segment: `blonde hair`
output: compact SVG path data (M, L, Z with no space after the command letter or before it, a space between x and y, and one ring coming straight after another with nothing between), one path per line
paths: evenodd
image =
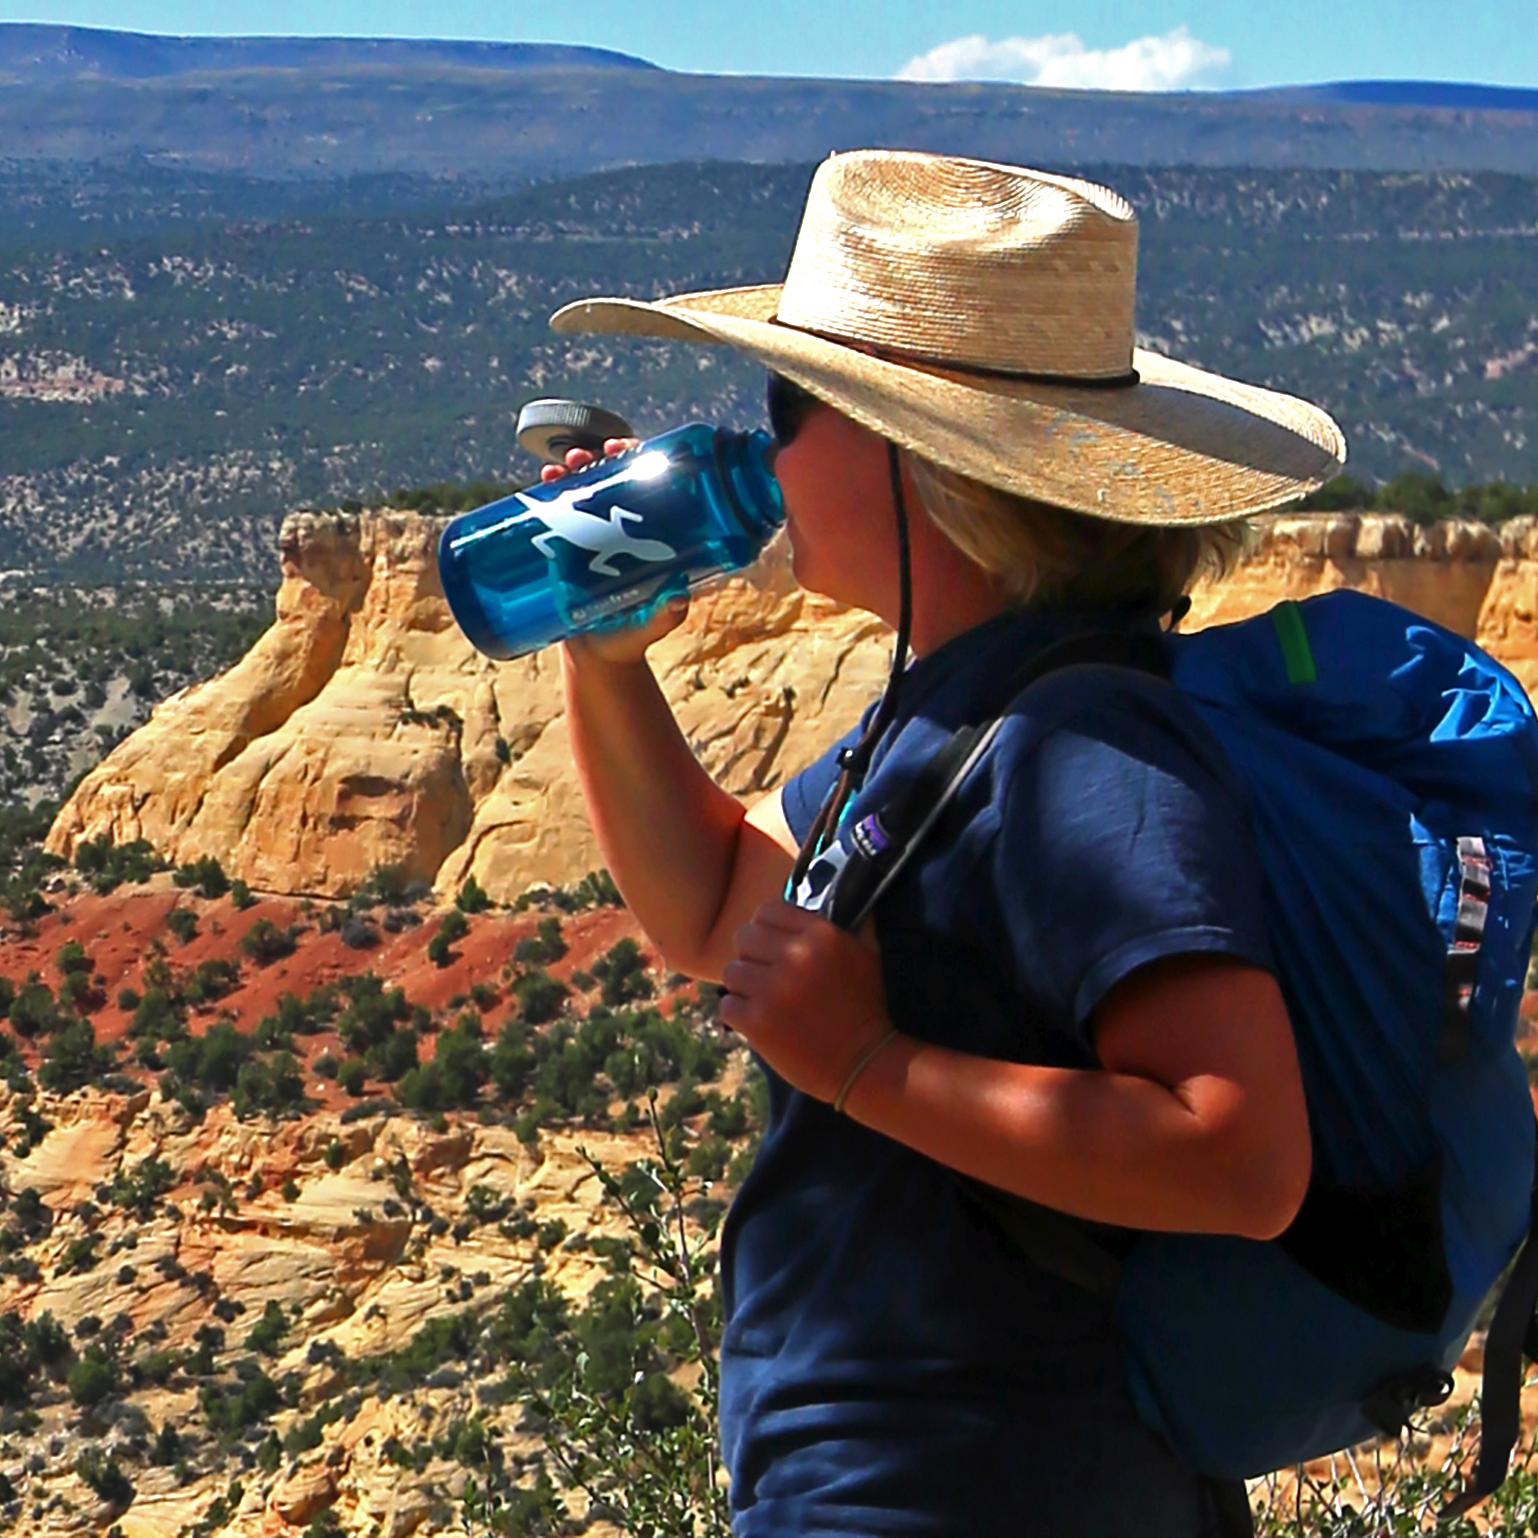
M1159 614L1168 611L1200 575L1226 576L1243 552L1249 531L1245 519L1188 528L1120 522L1080 514L978 482L907 451L904 455L920 499L932 522L963 554L994 577L1012 606L1056 602L1075 607L1106 608L1141 602L1157 603Z

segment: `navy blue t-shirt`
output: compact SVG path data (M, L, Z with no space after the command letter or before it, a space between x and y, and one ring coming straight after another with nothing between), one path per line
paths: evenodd
M1193 1538L1211 1523L1202 1484L1137 1417L1126 1392L1106 1306L1012 1251L953 1172L807 1097L768 1071L770 1111L764 1142L723 1226L722 1432L737 1538L1042 1535L1066 1538ZM1098 1002L1133 969L1167 955L1207 951L1271 967L1246 799L1216 750L1183 724L1184 705L1165 683L1124 670L1077 669L1049 675L1025 695L959 793L942 838L927 841L875 911L885 986L893 1022L910 1035L990 1058L1095 1068L1091 1023ZM1013 611L953 639L907 669L896 714L842 828L879 806L964 722L998 713L1000 683L1020 661L1067 632L1062 617ZM785 816L799 841L837 775L836 754L859 727L783 789ZM841 855L834 848L809 874L795 900L815 908Z

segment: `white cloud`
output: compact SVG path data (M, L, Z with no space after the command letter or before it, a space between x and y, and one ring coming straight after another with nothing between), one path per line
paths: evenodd
M1138 37L1117 48L1088 50L1074 32L991 40L979 34L956 38L912 59L897 74L898 79L921 81L1001 80L1056 88L1161 91L1192 88L1228 67L1232 57L1227 49L1209 45L1196 38L1182 25L1162 35Z

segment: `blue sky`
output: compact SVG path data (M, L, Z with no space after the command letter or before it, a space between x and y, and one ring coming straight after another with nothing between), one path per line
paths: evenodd
M1291 0L1285 7L1246 0L1059 0L771 0L746 5L727 0L585 0L575 5L515 6L501 0L338 0L224 0L215 8L204 0L0 0L0 20L65 22L152 32L368 35L592 43L634 53L670 68L708 72L882 78L992 78L1065 85L1111 84L1130 89L1254 86L1340 79L1426 78L1538 87L1538 28L1531 23L1533 0L1438 0Z

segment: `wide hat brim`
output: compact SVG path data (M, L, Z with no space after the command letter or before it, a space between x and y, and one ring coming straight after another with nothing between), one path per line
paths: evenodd
M872 355L858 347L776 321L782 284L690 293L652 302L605 297L565 305L550 318L555 332L624 334L729 345L789 378L875 433L958 473L1022 496L1117 521L1172 525L1213 523L1276 508L1316 488L1341 471L1347 450L1342 432L1328 413L1301 399L1226 378L1143 349L1133 350L1138 383L1098 387L986 376Z

